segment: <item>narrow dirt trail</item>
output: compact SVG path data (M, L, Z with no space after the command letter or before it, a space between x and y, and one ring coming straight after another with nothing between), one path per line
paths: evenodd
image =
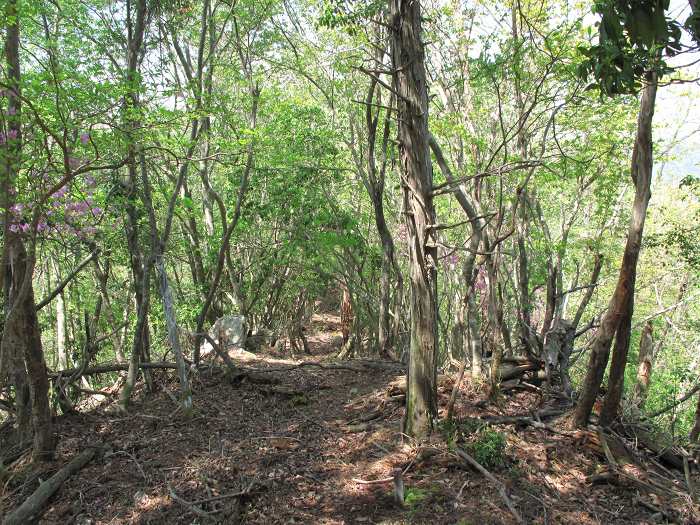
M169 393L177 393L177 380L167 372L155 373L161 391L149 396L138 396L130 414L124 415L105 407L58 418L60 465L87 446L99 444L107 451L63 485L39 523L119 524L224 523L281 524L304 523L336 524L385 523L506 524L515 522L492 485L452 455L440 435L419 447L400 440L401 405L386 396L387 385L405 372L399 364L356 361L342 364L343 368L299 367L271 374L280 381L276 384L231 383L218 365L195 376L192 387L197 411L191 419L181 418ZM575 524L652 523L650 511L638 506L635 490L588 484L585 478L597 469L600 461L569 438L529 428L512 432L501 426L507 439L506 462L493 473L504 483L527 523L570 523ZM337 318L316 318L309 339L313 356L304 356L306 361L330 364L338 346ZM258 368L282 368L301 363L279 355L233 351L230 355L237 364ZM457 409L460 417L504 414L496 407L484 407L481 396L466 383ZM35 483L10 481L0 496L0 514L16 505L35 489ZM390 477L394 468L403 468L409 503L402 508L394 504L392 483L361 483ZM510 413L525 412L539 401L530 393L519 393L504 403ZM449 395L449 381L441 390L442 408Z

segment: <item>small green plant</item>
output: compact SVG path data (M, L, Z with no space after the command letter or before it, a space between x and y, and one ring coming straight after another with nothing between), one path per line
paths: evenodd
M488 469L504 466L505 460L505 452L506 442L505 435L502 433L487 427L481 430L475 440L468 447L471 454L481 465Z
M413 487L406 489L404 497L404 504L408 507L415 507L423 501L430 495L428 491L423 489Z
M304 394L296 394L291 400L291 404L294 406L303 406L308 405L310 401L308 397Z
M472 418L467 418L460 420L442 420L439 424L441 433L449 446L453 446L468 439L472 435L478 433L483 427L484 423L478 419Z

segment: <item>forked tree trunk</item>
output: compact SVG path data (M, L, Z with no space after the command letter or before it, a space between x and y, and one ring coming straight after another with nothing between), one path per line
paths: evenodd
M418 0L390 0L391 50L394 88L396 92L398 115L398 138L406 219L409 240L410 310L410 337L406 408L403 426L405 434L414 437L424 437L432 431L437 414L437 250L434 226L435 220L432 192L432 170L429 147L427 91L423 44L421 40L421 10Z
M603 318L593 343L587 371L582 390L574 415L573 426L585 426L597 397L607 364L612 340L616 339L608 385L608 391L600 415L600 424L609 424L617 415L624 384L624 372L628 354L637 267L648 203L651 195L650 188L653 162L652 155L652 123L657 87L657 75L649 72L642 96L637 126L637 132L632 159L631 173L635 186L635 195L627 240L617 285L607 311Z
M127 242L134 285L137 315L137 325L135 330L129 369L124 386L120 395L120 408L126 410L139 373L139 364L142 359L147 360L149 337L147 320L149 307L150 260L143 255L139 240L137 201L138 176L137 153L137 146L134 134L140 125L138 115L139 104L137 87L138 81L139 57L144 37L146 20L146 0L137 0L133 9L127 12L128 35L127 50L127 64L126 79L131 87L125 98L125 125L128 132L127 168L128 170L126 207L127 219L125 223Z

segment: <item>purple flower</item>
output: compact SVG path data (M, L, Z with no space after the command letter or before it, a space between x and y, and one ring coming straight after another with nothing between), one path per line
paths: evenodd
M37 229L38 232L44 232L47 228L47 223L42 221L43 222L39 222Z
M80 140L83 145L85 145L89 143L90 137L88 133L82 133L80 136Z
M17 233L19 230L19 226L16 224L11 224L9 227L10 231Z
M4 144L6 142L6 138L5 133L1 132L0 133L0 145Z
M27 223L23 223L19 225L21 226L20 227L21 231L26 233L29 229L30 225Z
M7 133L7 139L9 140L13 140L17 138L18 136L18 130L14 129L10 129Z
M68 187L64 186L50 196L53 197L51 198L57 199L61 198L65 196L67 192L67 188Z
M98 216L102 214L103 210L99 207L93 207L92 210L93 215Z
M18 203L11 206L10 210L14 215L18 215L22 212L23 206L21 203Z

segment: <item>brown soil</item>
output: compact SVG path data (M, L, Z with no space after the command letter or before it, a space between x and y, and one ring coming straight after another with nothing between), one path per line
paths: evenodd
M223 523L282 524L305 523L334 524L386 523L505 524L516 523L491 483L452 454L441 434L424 444L401 442L400 423L403 407L386 396L387 384L404 372L399 365L370 366L359 360L346 369L328 369L306 366L275 374L281 383L273 386L244 381L232 384L218 365L194 377L193 388L196 410L192 418L182 418L166 389L175 395L178 385L173 373L155 373L160 390L151 395L140 394L126 417L105 406L57 418L58 461L37 475L28 475L22 459L15 463L0 487L0 516L17 506L38 486L38 477L44 479L86 446L100 444L107 451L64 484L41 518L40 523L120 524ZM531 428L517 429L512 426L494 427L506 435L505 461L490 471L507 486L510 496L527 524L628 524L663 523L665 519L639 504L640 495L677 523L696 523L690 502L640 493L636 485L591 485L585 478L601 469L606 460L571 436ZM458 418L525 413L553 403L535 394L522 392L502 399L502 409L485 403L480 388L465 379L458 405ZM337 351L340 336L335 318L314 318L315 332L310 338L312 353L306 360L329 363ZM234 361L258 368L282 366L297 363L271 353L231 352ZM390 477L396 467L404 469L409 503L402 508L394 504L392 483L363 484L354 480L375 480ZM441 409L449 396L449 381L441 387ZM561 429L563 422L548 422Z

